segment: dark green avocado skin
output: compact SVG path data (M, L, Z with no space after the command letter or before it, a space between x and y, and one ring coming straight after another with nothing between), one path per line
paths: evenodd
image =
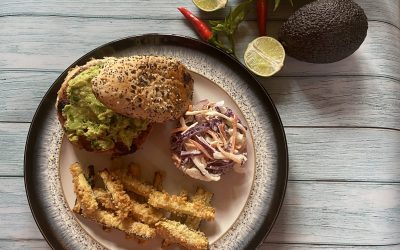
M313 63L332 63L343 59L354 53L360 46L366 37L368 26L367 18L362 8L351 0L317 0L302 7L293 13L282 26L280 31L279 38L288 55L302 61Z

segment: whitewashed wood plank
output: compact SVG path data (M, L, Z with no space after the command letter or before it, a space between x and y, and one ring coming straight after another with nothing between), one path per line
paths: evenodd
M23 176L23 167L24 151L27 132L28 134L29 124L25 123L0 123L0 176Z
M400 182L400 131L377 129L353 128L285 128L288 143L289 157L289 180L330 180L353 181L369 181Z
M136 0L113 2L115 1L82 1L76 0L60 1L38 0L34 1L12 0L7 0L0 3L0 16L11 15L49 15L72 16L97 17L109 17L131 19L137 19L141 18L150 19L177 19L181 18L180 13L175 9L180 6L185 6L192 10L195 14L207 19L220 19L228 13L230 8L235 6L242 1L236 0L229 0L226 8L215 12L209 13L203 12L196 8L190 1L184 0L169 0L147 1ZM364 10L369 20L378 20L390 23L394 25L400 26L400 15L398 14L400 10L400 1L396 0L383 0L379 1L369 0L355 0ZM294 1L294 7L291 7L288 0L282 0L280 8L275 12L272 11L274 1L269 1L269 18L276 19L286 19L294 10L312 0L300 0ZM254 20L256 17L255 5L248 15L248 20Z
M400 247L399 245L377 246L351 246L329 245L321 245L317 244L313 245L307 244L282 244L264 243L264 244L260 246L259 250L303 250L314 249L335 250L350 250L348 249L357 250L377 250L375 249L384 250L398 250Z
M279 112L285 126L357 126L384 127L400 129L400 83L392 79L376 77L360 77L288 77L258 78L271 96Z
M398 250L400 245L388 246L378 246L380 247L372 246L349 246L327 245L322 245L314 244L316 245L302 244L277 244L265 243L260 246L259 250L304 250L313 249L336 250L350 250L348 249L355 250L374 250L378 248L381 250ZM0 249L8 250L21 249L51 249L45 240L38 240L0 240Z
M43 250L47 249L51 249L47 242L43 239L30 239L24 240L26 239L22 240L0 240L0 249L6 250L25 249L43 249Z
M152 32L169 33L197 37L193 30L185 20L135 20L95 19L56 17L3 17L2 20L5 25L1 25L0 48L0 69L20 69L63 70L74 61L85 53L102 44L122 37ZM288 76L313 75L374 75L391 77L400 80L400 73L398 69L400 65L400 30L392 25L380 22L369 22L369 31L366 39L358 51L351 56L339 62L328 64L314 64L304 63L288 57L282 70L278 75ZM247 44L257 36L257 27L254 21L242 23L236 38L238 57L241 61ZM278 32L281 22L274 21L268 23L272 36Z
M58 75L62 73L34 72L0 72L0 121L30 122L37 107L48 89L58 76Z
M398 147L400 140L400 132L391 130L381 129L329 128L285 128L286 132L289 152L290 180L326 180L361 181L388 182L399 182L400 178L400 167L397 160L400 159L400 147ZM25 140L29 124L9 123L0 123L0 159L4 159L0 162L0 175L7 176L23 176L23 160Z
M43 238L32 216L25 193L23 177L15 177L8 178L0 177L0 181L2 185L0 185L0 234L2 239L14 240L27 239L43 239Z
M351 245L373 245L400 244L400 226L400 185L391 185L364 183L311 182L289 182L283 208L273 229L266 242L293 243L305 243Z
M348 245L346 244L373 245L398 244L400 230L397 226L400 222L400 185L323 182L289 182L283 208L277 222L266 242L294 243L331 244ZM42 239L29 210L23 186L23 178L1 178L0 197L0 235L7 239Z

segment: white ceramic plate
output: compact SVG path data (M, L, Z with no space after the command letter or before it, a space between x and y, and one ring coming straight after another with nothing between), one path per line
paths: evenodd
M203 222L201 228L209 239L211 249L235 249L256 248L272 227L282 202L286 185L288 168L286 143L283 128L276 110L271 100L262 87L240 63L224 53L208 45L192 39L170 35L159 35L151 34L137 37L132 37L106 44L85 55L71 66L84 64L90 57L100 58L106 56L124 56L142 54L152 54L176 57L191 70L194 81L194 102L206 99L213 101L224 100L226 105L232 108L248 128L248 159L245 173L239 174L233 171L223 176L222 181L210 183L194 180L184 175L174 167L171 159L169 145L169 133L172 123L156 125L143 146L135 154L122 157L122 161L126 164L133 161L141 165L144 179L151 181L153 173L158 169L166 172L164 187L169 193L178 193L183 188L194 194L196 187L201 186L214 193L212 204L216 209L216 219L212 222ZM85 166L92 164L98 169L109 167L112 161L109 157L76 149L63 136L62 130L58 122L54 106L56 93L67 71L65 71L56 81L45 96L34 117L27 141L25 157L25 179L28 198L35 219L44 236L53 248L79 248L92 249L99 248L122 249L159 249L161 240L157 238L144 245L137 245L135 240L125 238L125 234L116 230L107 233L99 225L71 212L75 199L69 167L73 162L79 161Z

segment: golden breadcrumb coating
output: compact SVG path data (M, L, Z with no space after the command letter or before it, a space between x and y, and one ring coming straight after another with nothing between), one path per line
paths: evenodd
M97 203L95 198L91 187L87 181L84 175L83 170L80 164L76 162L77 163L73 163L70 167L70 171L72 175L74 187L74 191L81 206L81 208L84 214L91 214L95 212L98 208L98 203Z
M89 216L82 215L108 227L116 228L130 235L144 239L150 239L155 237L155 229L150 227L144 223L138 222L129 217L124 219L122 219L110 212L102 210L98 210Z
M195 195L192 198L192 203L193 201L195 203L200 202L205 205L210 205L211 200L213 196L213 193L207 191L199 187L196 191ZM201 222L201 218L191 216L187 216L185 223L188 227L194 229L194 230L198 230L199 227Z
M101 188L94 188L93 191L94 194L97 202L102 206L107 209L114 210L116 210L116 208L113 203L111 194L105 190Z
M114 205L117 209L117 213L126 213L126 216L121 218L126 218L130 213L136 218L142 222L147 224L152 225L159 221L163 216L163 214L147 204L141 204L131 199L128 194L124 191L124 188L118 177L109 173L108 170L104 170L99 173L112 197L112 201Z
M189 202L185 199L180 196L175 195L171 195L164 192L154 191L149 195L148 203L154 207L164 209L170 212L192 216L207 220L213 220L215 217L215 210L213 207L204 205L202 202Z
M117 168L119 169L114 169L113 172L114 173L119 177L126 190L130 191L147 198L155 190L153 186L146 184L129 174L126 168Z
M185 225L178 222L165 219L161 221L156 224L156 232L169 243L176 243L185 247L188 249L199 250L204 250L208 249L208 240L204 233L202 232L191 229Z
M73 211L108 228L115 228L139 239L146 240L153 238L157 234L163 238L162 247L172 244L178 244L186 248L195 250L208 249L209 245L208 240L204 233L198 230L201 220L213 220L215 216L215 209L210 204L213 194L201 188L197 189L195 195L189 200L188 192L184 189L179 195L172 195L162 191L162 183L164 176L162 172L155 172L153 180L154 186L148 185L137 179L140 175L140 167L132 164L128 168L116 167L111 170L106 169L98 172L106 188L92 188L83 174L83 169L79 163L74 163L70 168L73 178L74 187L77 197ZM126 192L128 190L147 200L147 203L139 203ZM158 208L171 212L171 216L168 220ZM170 219L176 217L176 221ZM184 220L186 224L180 223Z
M117 213L120 218L123 219L129 216L130 208L131 208L130 199L129 195L124 191L124 188L121 182L117 179L112 176L107 169L104 170L99 172L100 177L102 178L106 188L111 195L112 197L112 201L114 205L117 209Z
M78 212L82 211L82 215L87 218L95 221L108 227L112 227L123 231L131 235L144 239L149 239L155 237L155 229L148 226L148 225L135 221L130 218L121 219L119 216L115 216L113 213L102 210L99 210L97 201L93 191L88 182L83 174L83 169L79 163L75 163L71 165L70 170L73 177L74 188L77 198L77 202L73 210L74 212Z
M207 220L213 220L215 217L215 210L212 206L205 205L201 202L188 202L186 198L182 196L173 195L169 195L168 193L158 191L152 186L144 183L128 174L126 169L119 168L113 170L119 177L125 188L130 191L148 198L148 203L152 206L157 208L161 208L174 213L183 214Z

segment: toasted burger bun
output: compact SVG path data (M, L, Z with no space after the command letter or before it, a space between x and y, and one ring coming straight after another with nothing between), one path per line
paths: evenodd
M134 56L128 57L107 59L99 75L92 80L92 90L99 101L115 112L133 118L145 119L151 122L161 123L173 119L177 119L183 115L191 103L193 92L193 80L185 66L175 59L159 56Z
M94 151L114 155L123 155L135 152L141 144L143 144L151 129L151 124L149 124L147 130L141 132L137 137L133 139L131 147L129 149L123 142L115 142L115 147L105 151L99 151L92 148L91 142L84 137L80 135L78 142L70 142L79 148L89 151L93 152ZM61 86L60 90L59 90L56 102L56 106L58 118L64 130L65 119L62 114L62 111L65 105L69 104L67 93L68 82L78 75L82 72L91 67L100 64L104 64L108 60L113 60L111 59L94 59L82 66L77 66L70 70Z

